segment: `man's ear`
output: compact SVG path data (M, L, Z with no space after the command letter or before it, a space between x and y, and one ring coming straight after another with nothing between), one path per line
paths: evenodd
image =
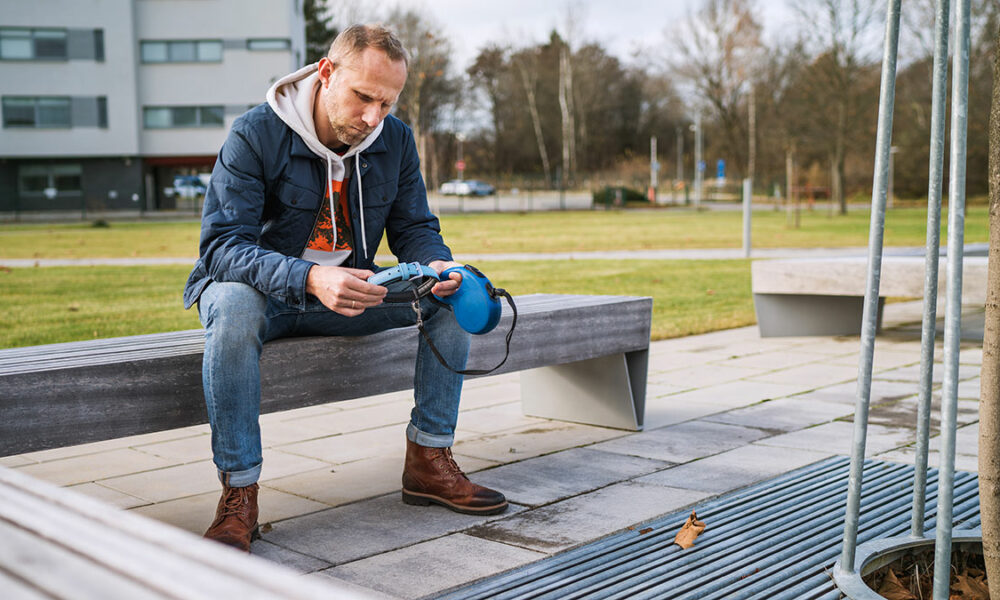
M318 63L318 74L321 81L325 87L329 87L331 78L332 78L335 68L334 64L326 57L322 57Z

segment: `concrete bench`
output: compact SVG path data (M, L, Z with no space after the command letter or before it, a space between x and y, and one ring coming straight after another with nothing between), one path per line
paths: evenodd
M752 266L752 290L760 333L764 337L817 335L858 335L861 330L864 301L868 275L867 257L817 258L767 260L753 261ZM921 257L885 256L882 260L879 291L879 324L886 297L923 298L925 259ZM985 305L987 257L967 257L963 261L962 303L966 305ZM943 301L946 295L946 259L940 259L938 289L939 299Z
M199 424L207 421L201 382L203 331L186 331L13 349L0 351L0 456L96 441ZM530 415L639 431L643 424L652 303L649 297L537 295L515 297L519 315L508 361L497 373L521 371L523 410ZM412 327L356 338L317 337L281 339L266 344L262 360L262 414L411 388L418 332ZM486 336L474 336L468 368L492 367L503 358L503 339L512 319L507 306L499 326Z

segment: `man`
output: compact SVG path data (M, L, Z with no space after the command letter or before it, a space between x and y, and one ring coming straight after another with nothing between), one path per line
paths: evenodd
M259 363L263 342L280 337L311 335L363 335L416 323L414 311L408 304L382 304L387 289L367 282L375 267L372 259L384 233L399 261L426 264L439 273L456 264L440 235L439 220L430 213L411 129L389 114L407 79L407 52L389 30L376 26L353 26L339 35L325 58L279 80L267 93L267 101L236 120L219 154L206 194L199 257L185 289L186 308L196 303L205 332L203 383L212 434L213 456L224 488L216 516L205 537L248 551L257 528L257 485L262 463L259 425L260 381ZM421 338L414 381L415 403L408 428L403 477L403 501L413 505L439 504L466 514L496 514L507 508L503 494L469 482L451 456L463 378L440 365ZM448 363L462 370L468 356L469 336L458 325L451 310L427 301L422 306L427 332ZM433 293L443 297L455 293L462 277L456 274L434 286Z

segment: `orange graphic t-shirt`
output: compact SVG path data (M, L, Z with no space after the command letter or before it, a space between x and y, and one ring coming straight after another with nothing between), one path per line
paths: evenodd
M347 195L347 176L344 181L333 181L326 189L326 194L305 251L302 257L319 264L338 265L344 262L352 250L353 239L350 222ZM331 203L335 213L331 216ZM329 200L332 188L333 201Z

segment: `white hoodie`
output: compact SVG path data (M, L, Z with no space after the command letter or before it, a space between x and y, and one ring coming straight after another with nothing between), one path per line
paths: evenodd
M310 150L327 161L327 180L334 248L336 248L336 207L334 203L333 187L335 182L343 182L346 173L345 160L356 155L355 166L360 211L362 250L367 260L368 254L364 223L364 203L362 191L360 165L360 153L371 145L379 136L383 126L381 122L369 136L360 143L350 147L342 156L329 149L318 139L313 118L313 111L317 86L321 85L317 64L311 64L278 80L267 92L267 102L279 117L296 133L301 137ZM305 249L302 258L323 265L340 265L347 259L350 253L344 250L324 251Z

